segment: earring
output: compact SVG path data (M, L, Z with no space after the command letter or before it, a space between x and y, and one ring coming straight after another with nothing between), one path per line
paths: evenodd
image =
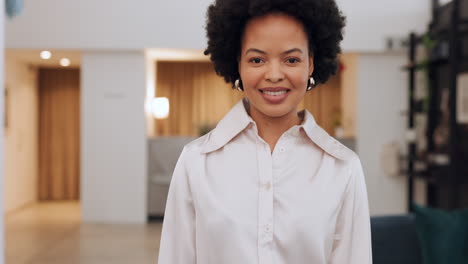
M307 91L309 91L313 89L315 85L315 81L313 77L311 76L309 80L308 86L306 90Z
M242 92L243 90L244 92L243 87L241 87L240 81L241 80L237 79L234 84L235 88L240 91Z

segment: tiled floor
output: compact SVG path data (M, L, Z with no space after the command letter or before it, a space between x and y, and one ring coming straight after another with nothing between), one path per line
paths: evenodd
M86 224L80 223L80 203L64 202L59 203L42 203L25 208L7 215L5 222L5 246L6 264L141 264L156 264L161 230L161 223L154 223L142 225L126 224Z

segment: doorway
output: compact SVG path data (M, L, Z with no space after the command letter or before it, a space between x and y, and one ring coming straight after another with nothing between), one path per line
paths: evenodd
M80 72L79 68L40 68L38 74L39 102L39 126L38 137L39 141L38 152L39 165L38 182L38 201L80 200L80 88Z

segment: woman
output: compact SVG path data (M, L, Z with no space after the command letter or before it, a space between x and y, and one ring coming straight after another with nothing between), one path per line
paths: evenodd
M226 115L213 131L189 144L185 147L176 166L170 188L163 227L158 264L238 264L242 263L277 264L325 263L340 264L367 264L372 262L367 194L360 161L356 154L339 143L318 126L308 111L297 112L298 105L305 95L316 83L324 83L337 69L337 57L345 21L333 0L217 0L208 9L207 24L208 47L204 53L210 55L217 73L245 94L245 98Z

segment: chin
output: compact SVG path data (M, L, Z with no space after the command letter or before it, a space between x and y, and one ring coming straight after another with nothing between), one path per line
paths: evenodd
M262 109L262 111L260 112L266 116L274 118L278 118L286 116L292 112L295 112L296 108L294 107L290 107L279 105L272 105Z

